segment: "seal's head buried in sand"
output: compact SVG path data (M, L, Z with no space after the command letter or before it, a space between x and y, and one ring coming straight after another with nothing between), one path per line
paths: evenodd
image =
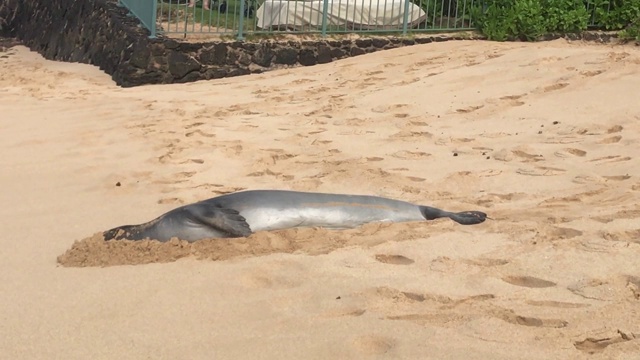
M274 190L252 190L228 194L176 208L147 223L136 225L125 225L103 232L105 240L121 239L140 240L147 238L164 242L174 237L191 242L208 238L223 238L244 237L258 231L285 229L299 227L322 227L332 229L347 229L374 222L406 222L430 220L447 217L460 224L467 225L479 224L485 221L487 215L481 211L449 212L433 207L418 205L402 201L373 196L318 193Z

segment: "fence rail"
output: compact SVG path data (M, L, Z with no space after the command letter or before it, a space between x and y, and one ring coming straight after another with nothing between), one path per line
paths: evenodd
M475 29L474 18L484 7L484 0L302 0L298 1L278 0L118 0L131 11L154 36L158 33L167 34L203 34L216 36L234 36L241 40L248 34L303 33L317 33L323 35L341 33L389 33L462 31ZM590 26L597 25L590 21Z

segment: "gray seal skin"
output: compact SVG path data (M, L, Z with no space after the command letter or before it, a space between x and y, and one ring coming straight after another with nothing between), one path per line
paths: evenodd
M251 190L227 194L174 209L147 223L136 225L125 225L103 232L104 240L140 240L148 238L165 242L174 237L191 242L208 238L224 238L245 237L256 231L285 229L299 227L320 227L332 229L347 229L373 222L406 222L430 220L447 217L460 224L467 225L479 224L485 221L486 214L479 211L469 211L454 213L431 207L375 196L319 193L273 190Z

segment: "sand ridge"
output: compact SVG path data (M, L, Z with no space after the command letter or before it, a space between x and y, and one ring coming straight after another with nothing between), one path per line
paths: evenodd
M593 358L634 358L640 349L637 305L640 300L639 230L640 162L640 105L636 100L640 50L635 46L597 45L559 40L545 43L450 42L407 47L316 66L205 82L120 89L94 66L49 62L23 47L14 47L0 55L0 127L2 202L2 245L0 280L8 291L2 291L0 346L11 357L46 358L211 358L469 358L474 359ZM199 242L102 242L98 232L120 225L145 222L177 206L238 190L267 188L379 195L455 211L482 210L493 219L477 226L460 226L448 220L405 224L374 224L348 231L300 229L255 234L245 239L222 239Z

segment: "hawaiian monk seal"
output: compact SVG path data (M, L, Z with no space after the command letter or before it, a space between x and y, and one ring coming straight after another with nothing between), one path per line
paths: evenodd
M431 220L446 217L464 225L480 224L486 220L486 214L479 211L469 211L454 213L427 206L416 205L411 203L374 196L302 192L274 190L252 190L227 194L174 209L147 223L136 225L125 225L103 232L105 240L119 239L140 240L147 238L162 241L167 241L174 237L191 242L207 238L222 238L245 237L256 231L284 229L298 227L321 227L333 229L347 229L373 222L405 222Z

